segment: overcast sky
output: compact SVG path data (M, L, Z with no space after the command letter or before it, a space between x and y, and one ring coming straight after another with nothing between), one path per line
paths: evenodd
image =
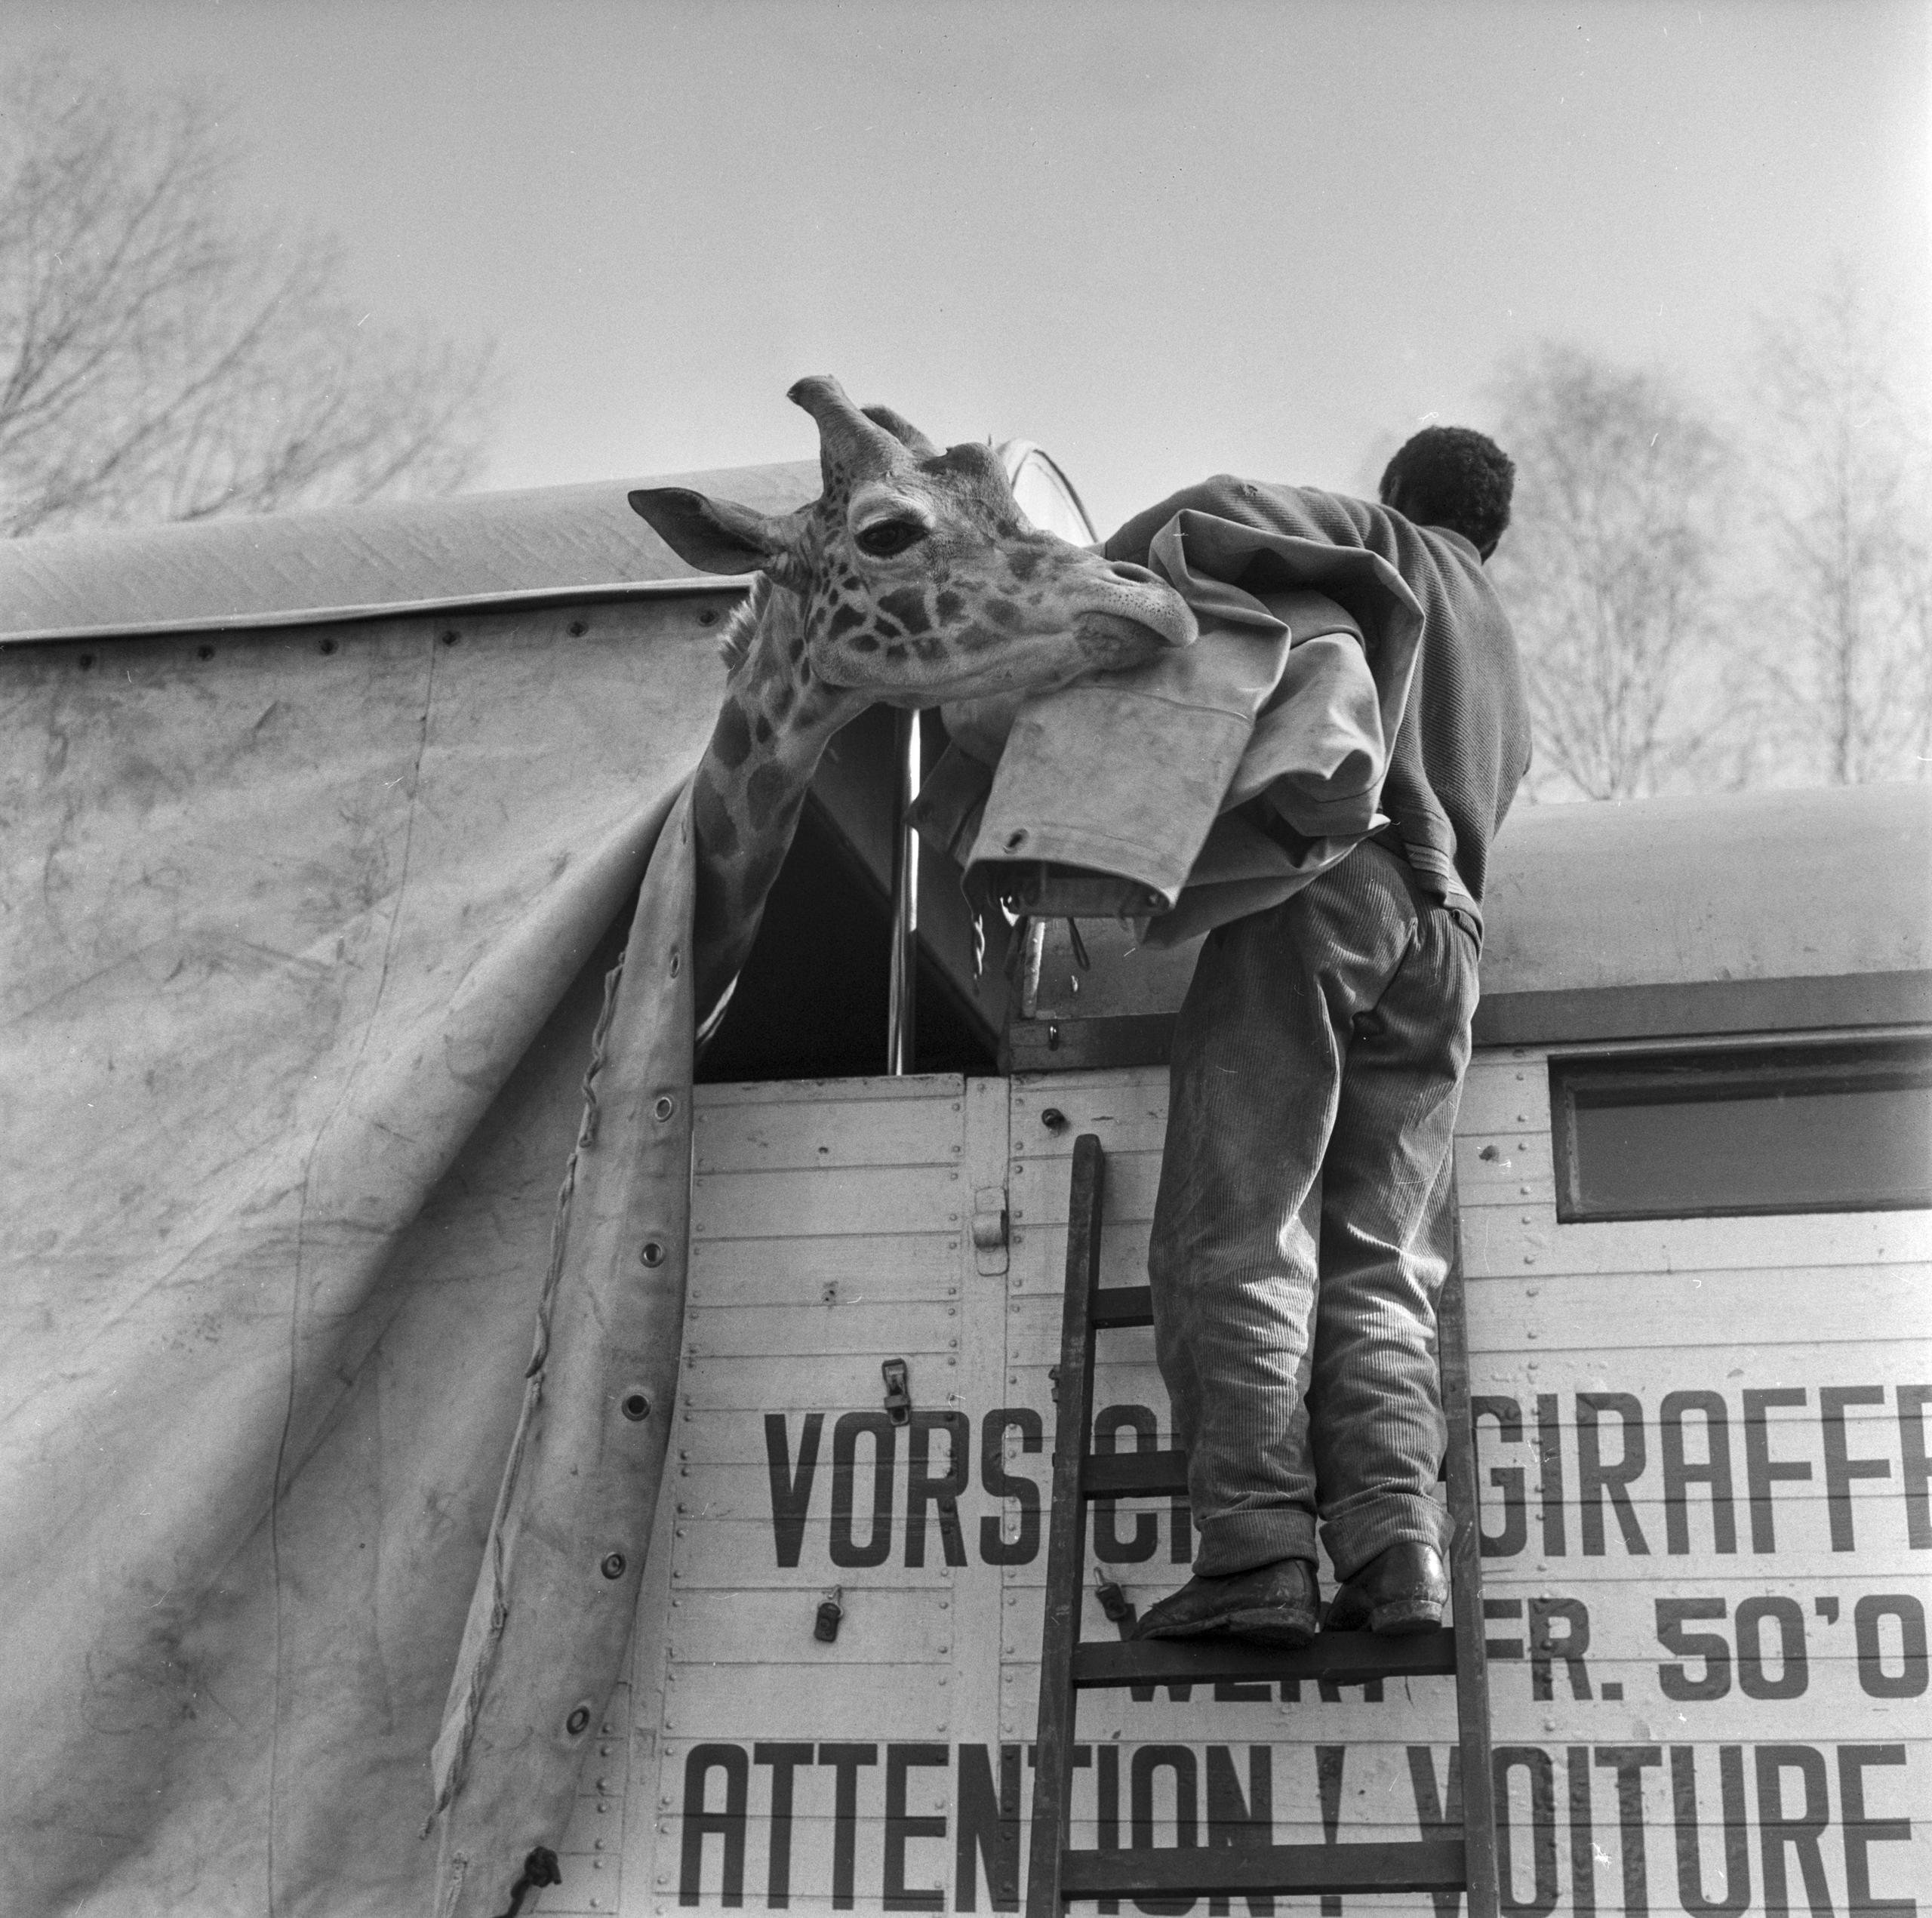
M1755 318L1805 294L1841 255L1930 334L1927 5L1870 1L1302 0L914 4L898 0L0 0L8 50L54 39L141 82L204 75L226 86L251 202L340 234L355 295L374 318L496 338L508 390L488 483L518 486L810 455L814 430L782 397L799 374L830 371L860 399L889 401L940 438L1028 436L1056 454L1105 525L1208 470L1358 488L1378 451L1428 418L1485 423L1484 388L1501 356L1546 335L1672 371L1715 400L1748 405L1738 377Z

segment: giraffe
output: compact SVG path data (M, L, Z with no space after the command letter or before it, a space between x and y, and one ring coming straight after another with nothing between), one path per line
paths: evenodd
M728 687L712 737L694 776L696 888L693 984L702 1038L715 1029L757 933L766 900L796 829L808 787L832 736L872 703L912 707L1057 686L1084 673L1132 666L1195 638L1194 617L1177 592L1149 571L1073 546L1028 523L990 447L968 443L942 451L889 408L857 408L832 378L814 376L794 384L788 395L820 427L822 495L810 506L780 518L675 487L632 491L629 503L686 562L709 572L758 575L722 637Z

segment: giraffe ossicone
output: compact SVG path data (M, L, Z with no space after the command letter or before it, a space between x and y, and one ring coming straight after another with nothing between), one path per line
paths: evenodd
M819 759L837 730L875 702L910 707L1050 689L1092 672L1134 667L1195 637L1194 617L1177 592L1150 571L1071 544L1027 522L993 449L971 442L942 450L889 408L858 408L829 376L800 380L788 395L819 426L822 493L811 505L781 517L677 487L632 491L629 502L680 558L705 572L761 576L725 632L726 698L694 782L697 861L694 986L709 1030L750 948Z

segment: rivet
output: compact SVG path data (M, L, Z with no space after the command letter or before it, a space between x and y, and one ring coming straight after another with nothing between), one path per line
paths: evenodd
M715 608L706 608L697 614L697 621L700 626L708 627L716 623L719 616Z
M580 1735L587 1729L592 1715L587 1706L580 1705L571 1712L566 1721L567 1734L573 1737Z
M651 1409L651 1399L643 1390L634 1388L624 1393L620 1401L620 1409L625 1418L632 1422L640 1422L648 1418Z
M654 1116L660 1123L669 1120L676 1110L676 1101L670 1094L663 1094L654 1102L653 1110Z
M1019 828L1009 833L1004 842L1004 849L1009 851L1015 851L1024 844L1028 836L1028 830L1024 828Z
M678 950L674 948L670 953L669 968L670 976L673 977L678 976L681 968L681 956Z
M447 648L454 646L459 641L460 635L455 630L445 631L441 636L441 642Z
M641 1263L648 1267L655 1268L663 1264L666 1257L665 1248L661 1242L654 1239L645 1241L641 1248L639 1255Z
M586 622L580 619L571 622L567 629L571 637L583 637L588 630Z
M626 1561L623 1553L614 1552L608 1555L601 1562L600 1569L607 1579L614 1580L622 1576L626 1567Z
M83 672L91 671L95 664L95 656L90 653L84 653L79 655L77 663L78 670Z
M318 642L318 651L325 656L331 655L337 650L337 642L333 638L325 638Z
M215 648L211 645L203 645L197 648L197 657L203 661L212 660L215 655Z

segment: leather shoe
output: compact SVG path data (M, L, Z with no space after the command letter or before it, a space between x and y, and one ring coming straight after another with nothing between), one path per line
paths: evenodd
M1156 1604L1139 1621L1135 1636L1143 1639L1183 1639L1218 1633L1231 1634L1254 1642L1290 1649L1307 1645L1316 1634L1318 1625L1318 1594L1314 1567L1306 1560L1291 1558L1223 1577L1194 1577L1180 1590Z
M1404 1540L1386 1548L1337 1590L1324 1627L1333 1631L1367 1628L1381 1635L1405 1635L1438 1627L1450 1593L1447 1572L1440 1553L1432 1545Z

